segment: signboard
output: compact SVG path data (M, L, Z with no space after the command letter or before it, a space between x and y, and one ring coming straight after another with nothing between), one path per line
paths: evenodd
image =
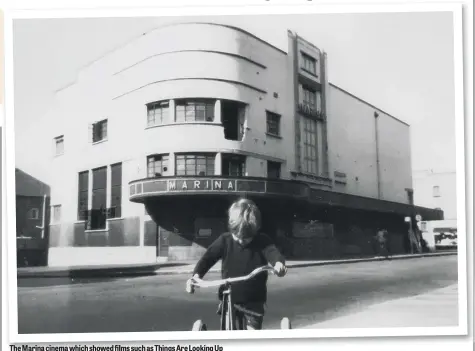
M172 193L208 193L232 193L236 192L260 194L270 194L304 198L308 197L308 188L303 184L286 181L237 178L229 178L225 179L215 178L173 178L165 179L148 179L130 185L130 198L148 196Z
M319 110L307 104L301 103L300 102L297 106L298 111L303 114L316 119L324 121L325 119L325 115Z
M167 181L167 191L180 191L185 192L190 190L197 191L203 190L206 191L236 191L236 180L212 179L175 179Z

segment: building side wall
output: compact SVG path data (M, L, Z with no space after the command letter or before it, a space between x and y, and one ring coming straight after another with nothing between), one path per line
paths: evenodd
M410 128L409 126L391 117L384 113L380 112L378 119L378 132L380 168L381 199L401 203L410 203L406 189L413 189L411 157Z
M330 84L328 99L329 112L328 117L330 162L334 180L336 180L334 190L350 194L375 198L379 198L378 185L378 153L379 155L379 175L381 199L408 204L407 189L412 188L412 183L410 149L409 126ZM375 122L375 112L379 113Z
M331 161L333 177L338 172L345 174L346 184L335 184L335 191L376 198L378 197L377 184L376 151L374 115L374 110L367 107L367 105L334 87L330 86L328 97L329 101L328 105L329 155Z

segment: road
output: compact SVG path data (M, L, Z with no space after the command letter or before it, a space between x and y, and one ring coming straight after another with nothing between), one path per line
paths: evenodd
M216 293L215 289L208 290L202 289L193 295L189 295L183 290L187 275L158 275L154 276L88 281L76 281L72 284L54 285L58 281L32 278L19 281L18 298L19 333L65 333L110 332L183 331L189 331L195 319L204 319L211 330L218 328ZM264 323L266 329L278 328L280 319L284 316L291 318L294 329L358 312L373 304L403 297L413 296L450 285L457 282L457 256L447 256L417 259L371 262L301 268L292 268L285 278L270 277L268 287L268 309ZM218 278L217 273L207 275L207 279Z

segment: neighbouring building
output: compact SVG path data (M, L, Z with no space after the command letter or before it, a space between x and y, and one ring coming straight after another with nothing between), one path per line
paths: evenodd
M17 142L17 163L23 164L34 177L38 171L51 187L50 208L57 215L51 216L48 238L48 264L52 266L135 263L149 263L158 260L186 260L198 258L213 240L226 229L226 211L231 202L242 195L256 201L263 213L263 231L273 238L288 258L317 259L374 254L371 241L378 227L383 226L391 233L392 252L408 251L408 227L403 218L420 213L426 218L442 219L441 211L414 206L409 133L408 125L378 108L329 83L326 53L289 30L287 53L247 32L231 26L206 23L186 23L160 27L93 62L79 72L76 81L57 92L51 111L29 130L17 130L17 134L29 133L30 146ZM37 166L32 166L27 151L34 152Z
M42 266L47 264L48 244L49 217L50 213L49 208L49 201L50 189L48 185L35 178L19 169L15 169L16 197L16 222L17 264L19 267L28 266Z
M437 208L443 211L445 220L457 220L457 200L456 177L456 171L445 171L423 170L421 171L413 172L414 191L414 198L415 204L429 208Z

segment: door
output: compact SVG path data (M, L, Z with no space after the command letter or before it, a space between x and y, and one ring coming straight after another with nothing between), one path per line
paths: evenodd
M156 227L158 227L157 232L158 236L157 245L157 257L168 257L169 249L169 241L170 235L171 233L165 229L159 226Z

